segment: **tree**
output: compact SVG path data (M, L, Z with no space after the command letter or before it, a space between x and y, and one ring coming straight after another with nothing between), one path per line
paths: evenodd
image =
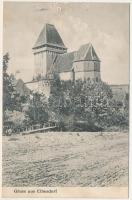
M24 96L20 96L19 90L18 92L16 88L16 83L17 81L14 75L12 74L10 75L7 73L9 61L10 57L9 59L9 53L6 53L3 57L3 111L7 110L7 109L12 111L14 110L21 111L22 109L21 105L26 97L23 95Z
M29 121L28 116L23 112L15 111L17 110L12 111L6 110L5 113L5 119L6 125L8 124L7 130L9 127L10 129L11 128L13 132L18 133L18 131L21 131L25 128ZM9 126L10 123L13 125L10 127Z
M6 53L3 57L3 73L6 73L7 71L9 61L10 57L9 59L9 53Z
M25 112L29 118L30 119L30 123L33 124L42 124L48 121L48 109L47 100L45 96L46 95L40 94L36 92L37 93L32 93L30 96L26 105L26 108L24 108Z
M14 102L14 93L15 91L10 77L7 72L9 60L9 53L6 53L3 57L3 110L5 111L6 109L13 110Z
M111 88L105 83L101 81L98 82L94 81L87 80L83 81L82 80L78 80L74 83L71 81L63 81L57 80L57 82L53 84L53 89L49 99L49 106L50 110L54 113L56 113L56 116L60 116L60 121L64 123L63 124L67 125L67 119L71 119L70 120L73 124L73 125L79 123L79 126L82 126L81 130L85 130L84 129L85 126L86 130L95 130L107 129L107 127L112 126L114 125L119 126L120 123L126 124L125 115L126 117L127 113L124 109L124 108L129 107L127 106L123 107L122 105L121 105L117 107L118 102L116 102L113 98L113 96ZM124 110L121 111L122 107Z

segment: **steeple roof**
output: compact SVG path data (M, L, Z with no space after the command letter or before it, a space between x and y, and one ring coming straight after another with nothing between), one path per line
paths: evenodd
M45 24L45 25L40 34L33 48L34 49L44 46L49 45L54 47L58 47L66 49L66 48L59 34L54 25L49 24Z
M82 45L77 52L76 52L74 57L74 61L85 61L83 60L92 61L99 61L100 63L100 60L95 51L91 43L87 43L89 44Z

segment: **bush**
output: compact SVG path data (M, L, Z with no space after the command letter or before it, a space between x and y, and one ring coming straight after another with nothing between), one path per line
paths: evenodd
M15 111L12 111L6 110L5 113L4 127L4 131L7 132L8 132L9 129L11 129L11 132L14 133L18 133L24 128L25 128L26 125L30 123L27 122L29 122L29 118L25 115L25 113L17 111L13 110Z
M105 83L101 81L97 82L93 81L85 81L77 80L74 84L70 81L58 81L58 84L54 84L54 88L51 95L49 99L49 109L55 113L57 113L57 116L61 116L61 120L63 123L66 130L70 130L91 131L105 130L111 126L120 126L124 125L128 126L128 116L127 109L124 107L122 102L118 102L113 99L113 95L110 86ZM68 123L66 118L71 118L72 117L73 123L69 124ZM126 101L126 105L128 104Z

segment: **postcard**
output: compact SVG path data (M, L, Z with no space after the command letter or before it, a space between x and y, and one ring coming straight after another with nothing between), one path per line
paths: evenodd
M3 6L3 120L2 143L2 197L71 197L104 198L128 198L128 191L129 135L129 47L130 43L129 38L130 33L129 16L129 3L112 3L68 2L46 2L4 1Z

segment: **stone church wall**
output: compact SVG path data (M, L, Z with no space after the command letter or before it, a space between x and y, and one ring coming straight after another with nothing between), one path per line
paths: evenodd
M26 87L30 89L31 91L36 92L43 94L45 94L47 98L48 96L49 98L50 92L50 88L51 90L50 83L48 81L44 81L43 80L39 81L34 81L25 83Z

